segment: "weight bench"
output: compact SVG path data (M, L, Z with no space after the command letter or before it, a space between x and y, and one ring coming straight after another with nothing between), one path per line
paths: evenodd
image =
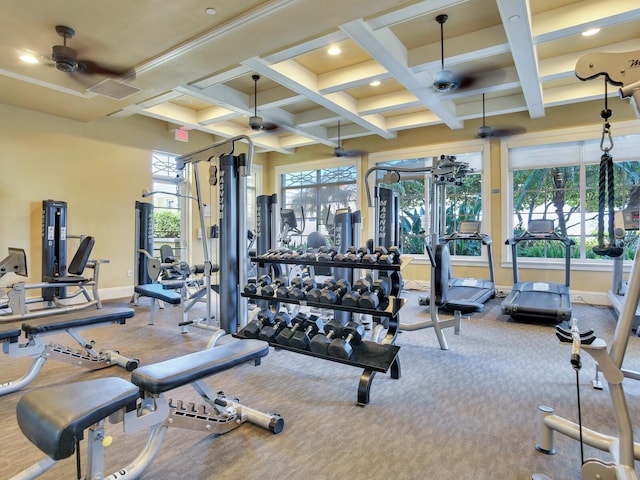
M104 368L116 364L130 371L136 369L140 360L126 358L116 351L108 350L97 352L93 341L88 342L79 334L78 330L110 324L125 324L126 319L133 317L135 312L130 308L117 307L92 310L83 310L41 318L26 320L18 327L4 324L0 325L0 340L4 352L13 358L30 357L34 359L28 372L17 380L0 384L0 396L20 390L35 379L48 359L54 359L92 370ZM80 346L80 350L53 343L44 345L43 336L63 333L67 332ZM21 329L25 336L24 341L21 341Z
M247 407L218 393L214 394L202 380L251 360L258 366L261 358L268 354L268 343L258 340L235 340L225 344L154 364L141 367L132 373L131 382L119 378L109 377L50 387L28 392L17 404L17 422L24 435L48 456L11 480L34 478L46 471L59 461L79 452L78 442L84 438L84 432L88 428L86 474L77 471L77 478L135 479L139 477L155 458L169 426L203 431L213 434L222 434L236 428L246 421L256 424L276 434L284 429L284 420L277 414L267 414ZM131 434L150 428L149 439L141 452L130 464L108 477L103 477L104 446L112 440L105 436L104 425L106 417L113 423L123 423L124 433ZM192 385L207 404L199 406L166 400L164 394L168 391L188 384Z

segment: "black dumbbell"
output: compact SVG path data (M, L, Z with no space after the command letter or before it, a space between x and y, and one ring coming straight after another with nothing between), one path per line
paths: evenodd
M317 284L315 280L311 277L306 277L302 280L298 281L300 277L296 277L292 282L292 286L288 293L288 297L292 299L299 300L304 300L307 294L311 289L316 288Z
M319 285L309 291L306 296L306 300L309 302L314 302L318 303L322 301L321 297L324 291L335 289L336 282L334 278L330 277L323 282L322 289Z
M268 309L261 309L258 313L256 319L250 322L242 329L242 333L245 337L250 338L257 338L263 326L268 325L272 325L274 321L274 312Z
M276 288L275 293L276 297L283 299L288 298L288 279L284 276L280 276L275 280L275 284Z
M251 279L244 287L243 291L245 292L243 293L255 295L257 291L257 284L255 279Z
M275 314L273 324L269 325L264 325L259 333L258 338L264 341L271 342L275 341L276 336L280 333L283 329L288 327L291 321L290 315L285 311L281 311Z
M305 321L309 318L305 313L299 312L291 321L291 327L287 327L283 329L276 335L275 340L278 344L284 345L288 345L290 339L295 333L299 329L303 328Z
M324 289L320 297L320 302L330 304L337 304L341 303L341 297L351 290L350 282L346 279L341 279L334 283L333 288L328 289Z
M321 318L315 315L310 315L309 317L303 326L304 330L298 329L293 334L289 340L289 346L302 350L308 350L311 339L323 328L323 322Z
M349 359L353 352L353 345L359 344L362 340L365 334L364 326L356 322L350 321L345 326L342 331L343 338L337 338L333 339L328 347L328 354L331 356L343 359Z
M351 307L355 307L359 306L359 300L362 294L366 293L370 288L370 282L362 277L356 281L352 287L353 288L342 297L342 305Z
M316 251L312 248L307 248L305 252L300 255L299 255L298 259L302 261L315 261L316 259Z
M359 299L359 307L367 309L384 309L388 305L390 288L389 279L385 277L375 280L369 291L362 294Z
M378 259L378 264L394 264L398 265L401 264L401 258L402 252L400 247L396 246L393 246L388 249L388 253L381 255Z
M262 287L266 286L271 284L271 277L268 275L263 275L258 278L256 282L250 282L245 285L244 290L245 293L255 295L262 295L261 291Z
M311 340L309 344L309 349L314 353L326 355L328 354L328 348L332 340L341 336L342 329L342 325L337 319L332 319L324 325L324 335L320 334L315 335Z
M327 248L326 246L322 246L318 248L317 260L321 262L328 262L332 261L337 252L336 251L336 250L332 248Z
M376 246L373 252L368 254L363 257L362 261L363 263L372 264L378 263L379 259L383 256L389 255L387 249L383 246Z

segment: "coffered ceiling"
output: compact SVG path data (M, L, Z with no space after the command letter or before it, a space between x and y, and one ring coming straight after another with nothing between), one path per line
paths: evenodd
M225 138L248 134L260 151L294 153L298 147L315 144L337 147L339 130L342 139L373 136L391 139L401 130L443 124L452 129L464 129L466 120L482 117L482 94L485 94L487 123L499 122L498 115L524 111L532 118L545 117L549 107L592 100L603 96L603 82L578 80L573 73L577 59L589 52L626 52L640 50L640 4L634 0L266 0L182 0L175 2L152 0L93 2L82 0L23 0L3 4L3 39L0 48L0 102L84 122L106 117L142 115L165 121L171 126L204 131ZM87 72L62 72L51 61L52 47L66 41L56 31L56 24L71 27L76 34L66 42L86 64ZM460 87L444 94L433 87L434 76L443 67L466 79ZM249 117L257 115L274 130L251 130ZM40 63L26 64L17 57L26 52L34 54ZM580 34L591 27L601 28L598 34L586 37ZM443 26L444 44L437 15L449 15ZM341 53L333 56L326 53L330 46L339 46ZM204 12L206 7L216 10L213 16ZM261 76L256 84L251 75ZM257 85L257 105L253 103Z

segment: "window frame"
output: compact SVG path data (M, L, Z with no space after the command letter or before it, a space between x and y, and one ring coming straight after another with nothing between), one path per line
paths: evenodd
M482 209L482 232L491 235L492 218L491 213L491 156L490 141L477 139L468 141L440 144L432 144L380 152L370 154L368 160L368 169L386 162L425 157L434 157L442 155L458 155L477 152L482 153L482 179L481 183ZM482 248L479 256L465 256L451 255L452 265L480 267L486 267L488 261L486 248ZM368 238L372 238L375 234L375 206L368 207L366 198L363 203L367 206L367 217L368 221L367 228ZM427 254L412 254L412 264L425 265L431 265ZM375 183L375 175L371 174L368 180L369 188L373 195Z
M362 185L362 163L360 155L354 157L327 157L319 159L276 166L274 169L274 175L273 180L278 196L278 206L281 207L284 197L282 189L282 176L286 174L299 172L326 169L339 167L356 166L356 210L362 210L362 204L360 192L363 190ZM276 214L276 231L279 237L280 227L281 229L280 215Z
M572 143L584 141L600 141L602 133L602 123L595 123L589 126L584 126L553 131L535 132L501 140L500 145L501 171L501 215L504 220L501 227L502 238L506 239L512 236L513 199L514 195L509 153L511 148L532 147L542 147L562 143ZM518 257L518 263L521 269L532 268L547 270L565 270L565 258L545 258L543 263L539 258ZM572 258L571 263L572 270L600 272L607 272L611 271L613 259L600 259L596 260L579 258ZM611 124L611 132L614 144L611 153L615 162L615 136L640 135L635 121L625 121ZM505 268L513 268L513 263L510 246L503 244L501 254L500 267ZM628 272L632 264L631 260L624 260L624 271ZM581 166L581 195L584 182L584 170ZM599 163L599 158L594 162L582 162L581 165ZM584 223L584 210L580 221Z
M151 154L151 173L152 191L155 191L156 185L163 185L167 187L176 189L176 195L175 197L178 207L172 210L178 210L180 214L180 226L179 251L176 258L185 260L189 249L187 235L190 215L186 197L189 183L183 173L177 174L175 178L168 176L154 174L155 157L160 156L164 156L171 160L175 160L180 155L169 152L158 150L152 150ZM154 224L154 242L152 255L159 255L159 249L156 250L157 239L166 239L173 238L175 243L176 237L155 237L155 226ZM164 208L156 206L157 195L152 195L150 199L153 206L155 215L156 209ZM170 191L162 189L162 191Z

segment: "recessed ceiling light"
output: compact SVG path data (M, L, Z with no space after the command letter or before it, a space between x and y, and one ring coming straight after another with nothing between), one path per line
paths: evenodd
M336 46L333 46L329 48L327 52L330 55L339 55L341 52L340 48Z
M208 15L212 15L210 16L216 15L217 11L215 8L210 7L205 9L205 13Z
M381 81L379 80L374 80L369 83L370 86L375 87L379 86L381 83Z
M600 28L591 28L587 30L583 32L582 31L582 36L591 36L596 34L600 32Z
M34 55L30 54L23 54L18 58L22 61L26 63L35 64L39 63L39 61Z

